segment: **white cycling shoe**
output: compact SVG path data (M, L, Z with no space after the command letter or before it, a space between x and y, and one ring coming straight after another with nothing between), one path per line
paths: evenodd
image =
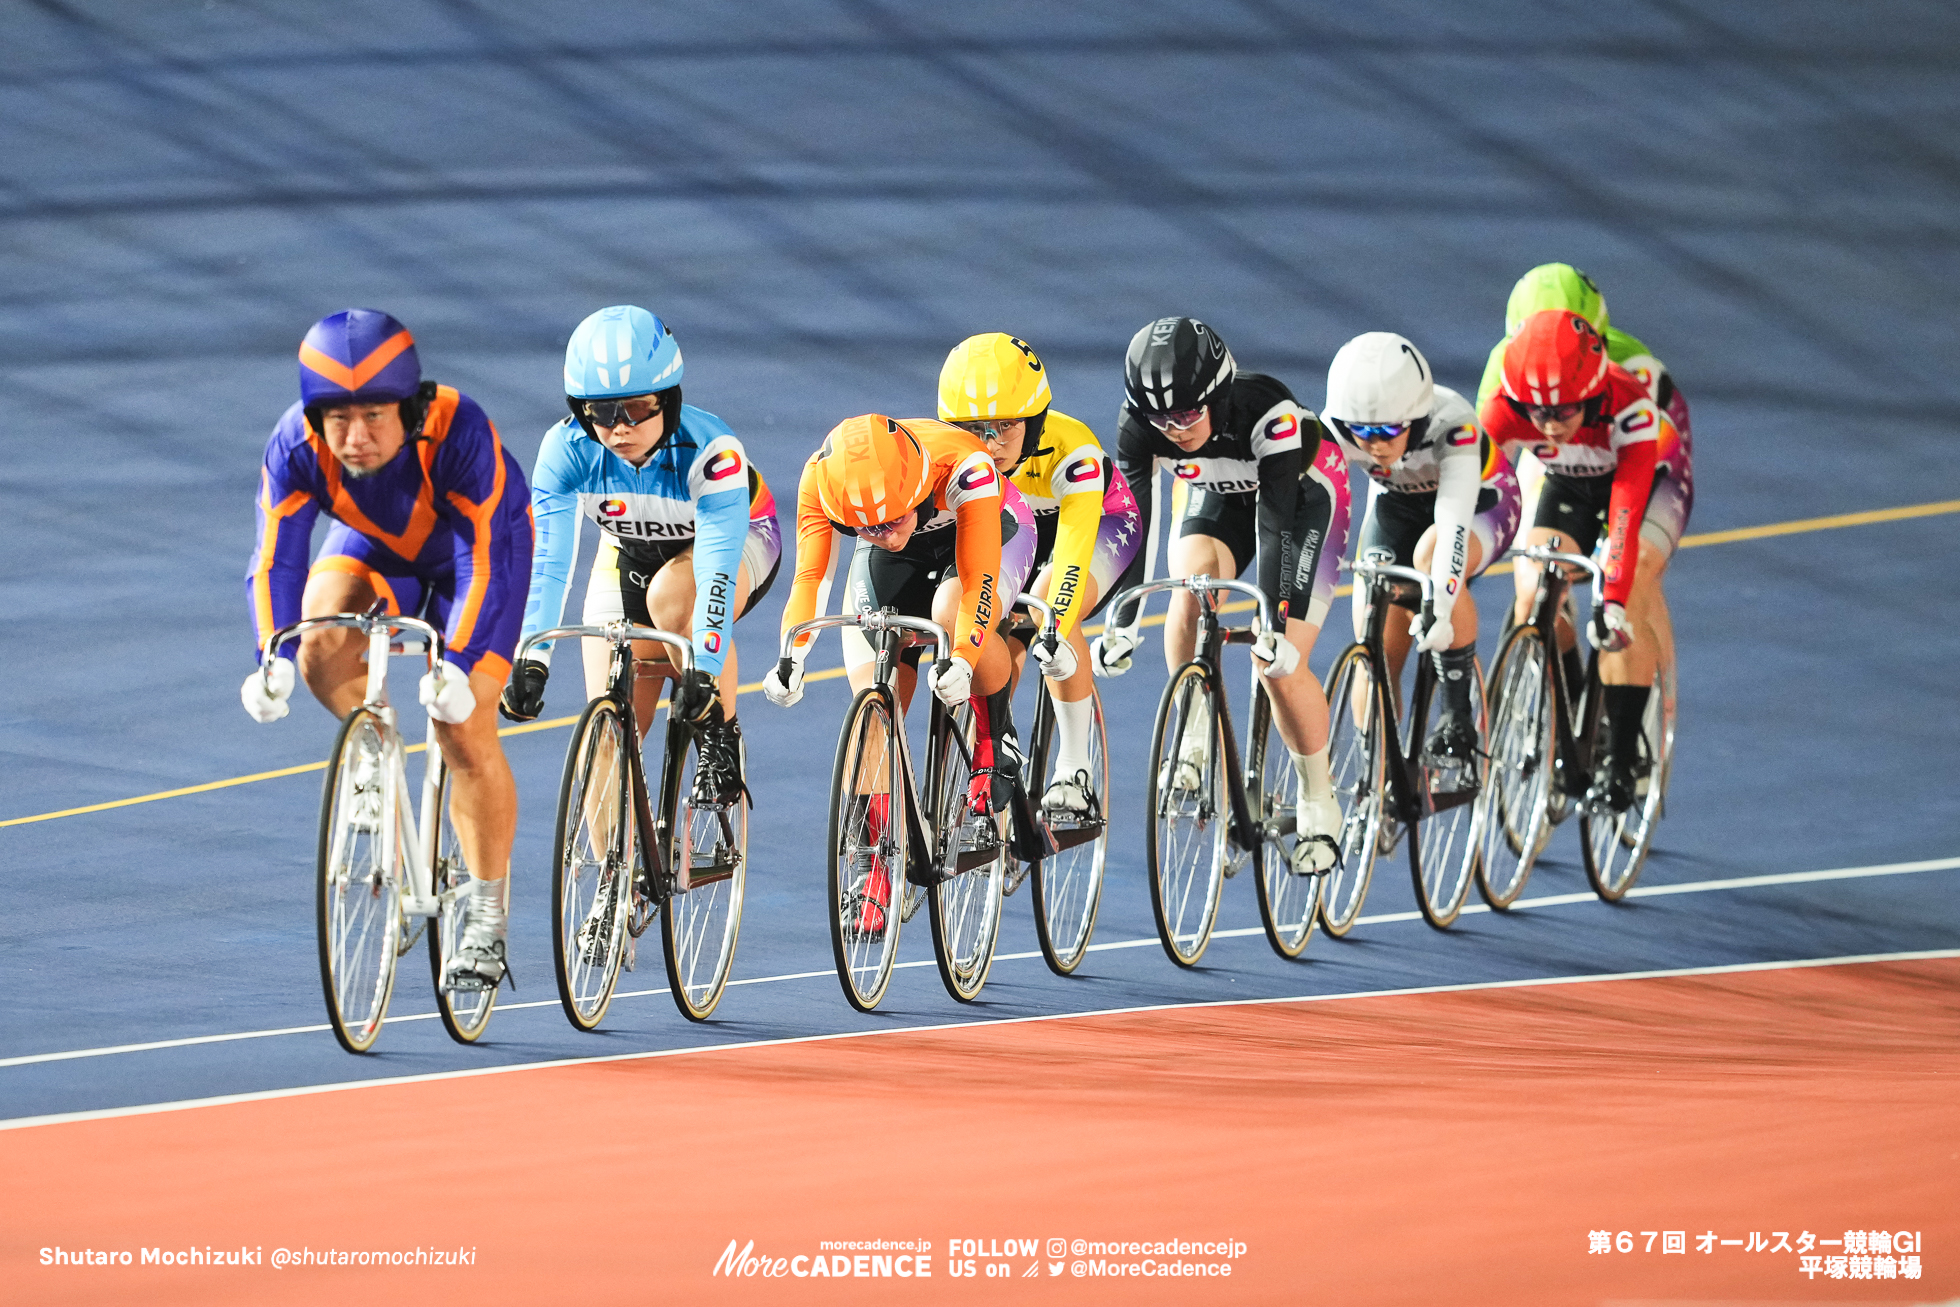
M1344 820L1338 802L1332 797L1314 799L1301 794L1296 805L1296 837L1290 869L1295 875L1311 875L1331 871L1340 861Z
M501 929L472 920L465 926L463 937L445 970L443 987L453 991L479 991L496 989L506 974L505 940Z
M1079 816L1089 814L1095 806L1093 793L1086 770L1078 770L1067 776L1059 776L1047 787L1040 804L1045 809Z

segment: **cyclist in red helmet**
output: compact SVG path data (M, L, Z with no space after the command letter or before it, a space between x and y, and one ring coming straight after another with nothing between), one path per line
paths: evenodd
M1657 406L1641 380L1609 360L1604 339L1585 317L1561 308L1532 313L1504 349L1502 389L1484 405L1483 426L1514 460L1528 449L1548 471L1527 542L1588 554L1604 539L1604 604L1591 636L1600 651L1610 746L1586 799L1590 804L1618 812L1631 806L1639 781L1641 725L1657 664L1671 651L1671 628L1661 587L1666 566L1683 533L1692 501L1685 449L1671 418ZM1512 620L1525 621L1527 599L1521 597ZM1519 570L1535 576L1535 565L1520 561Z

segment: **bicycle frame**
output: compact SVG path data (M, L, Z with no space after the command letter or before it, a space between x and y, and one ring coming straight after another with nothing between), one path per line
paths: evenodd
M923 817L895 678L905 633L925 635L934 642L934 669L943 671L950 663L951 640L944 627L931 620L903 616L888 608L820 617L798 624L782 635L779 668L783 681L788 682L795 664L791 651L800 637L831 627L856 626L867 634L875 655L873 687L888 698L893 722L887 764L904 791L908 846L907 881L919 885L951 875L954 869L930 865L937 833ZM929 740L937 740L939 731L947 729L945 708L934 696L929 724ZM937 774L928 775L928 791L932 793ZM938 750L931 750L931 764L936 770ZM915 867L929 867L923 876L915 875Z
M1600 684L1599 655L1597 648L1591 650L1582 687L1567 685L1567 674L1557 641L1557 617L1573 580L1563 569L1568 566L1588 574L1592 592L1592 614L1596 617L1603 604L1604 566L1589 556L1558 551L1545 545L1510 550L1505 557L1533 561L1543 565L1528 624L1538 629L1547 653L1547 668L1554 687L1555 759L1561 792L1575 799L1583 796L1593 760L1587 755L1605 696L1590 692ZM1575 721L1582 694L1585 722ZM1575 641L1583 632L1574 630Z
M682 675L692 668L692 645L687 636L617 620L601 625L564 626L540 632L526 639L519 647L513 663L532 657L534 649L544 642L573 637L606 639L613 647L605 693L619 709L635 746L626 750L632 785L633 816L642 833L641 848L649 850L650 894L656 905L664 905L679 885L679 876L670 865L666 833L653 818L643 762L642 733L637 718L634 697L636 657L632 648L632 641L654 641L668 646L670 660ZM676 766L675 753L683 746L679 735L671 730L663 747L663 767Z
M1387 562L1361 559L1340 566L1367 581L1369 598L1363 643L1385 725L1386 769L1396 819L1413 828L1422 818L1473 801L1481 788L1473 786L1436 795L1417 783L1415 773L1423 742L1411 738L1406 749L1403 742L1403 719L1396 709L1396 697L1386 658L1385 629L1390 610L1395 607L1392 582L1406 582L1419 587L1423 615L1433 612L1434 580L1427 572ZM1426 720L1436 681L1425 660L1418 664L1407 720L1419 724Z
M443 637L432 625L415 618L382 614L379 603L366 614L339 614L305 619L276 632L266 643L266 651L277 651L290 639L313 629L358 628L367 638L367 678L362 706L383 726L388 772L383 788L383 855L389 865L407 865L409 878L401 903L404 917L433 918L461 891L438 895L433 888L437 799L445 768L433 717L429 718L426 742L427 761L419 810L410 806L405 754L394 708L388 698L386 676L395 632L416 634L424 640L429 671L435 673L443 657ZM414 823L403 822L403 811L414 811ZM270 656L264 658L262 675L269 675Z
M1133 601L1139 604L1136 615L1141 616L1141 600L1156 591L1183 589L1195 594L1199 601L1199 630L1192 658L1172 673L1173 681L1184 667L1198 666L1203 670L1218 708L1225 757L1233 761L1226 769L1228 798L1231 807L1230 838L1245 854L1257 858L1267 835L1263 826L1253 819L1246 793L1244 772L1220 657L1224 645L1252 643L1275 626L1269 600L1257 586L1246 582L1201 574L1188 577L1161 579L1127 589L1116 596L1109 611L1124 612ZM1224 628L1218 610L1218 593L1232 590L1252 597L1258 604L1252 627Z

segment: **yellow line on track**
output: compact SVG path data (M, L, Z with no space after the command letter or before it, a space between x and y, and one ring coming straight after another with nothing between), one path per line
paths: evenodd
M1960 513L1960 499L1834 515L1686 536L1679 542L1681 548L1726 544L1788 535ZM322 770L328 765L322 761L53 812L0 820L1 828L94 813ZM499 736L513 736L573 725L575 715L502 728ZM808 673L806 683L835 679L846 675L843 667ZM1223 612L1249 610L1254 604L1249 600L1222 605ZM1511 571L1507 562L1486 569L1485 576ZM761 681L739 686L739 693L746 694L761 689ZM1162 615L1145 618L1143 626L1162 625ZM1350 587L1342 586L1336 595L1348 594ZM409 752L421 750L424 745L413 745ZM1101 627L1084 627L1086 633Z

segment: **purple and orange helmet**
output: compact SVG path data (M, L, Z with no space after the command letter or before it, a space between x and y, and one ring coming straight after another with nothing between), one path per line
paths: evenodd
M387 313L371 309L348 309L319 320L307 333L298 351L301 403L308 409L353 404L370 404L403 401L417 397L422 376L413 338L400 322Z

